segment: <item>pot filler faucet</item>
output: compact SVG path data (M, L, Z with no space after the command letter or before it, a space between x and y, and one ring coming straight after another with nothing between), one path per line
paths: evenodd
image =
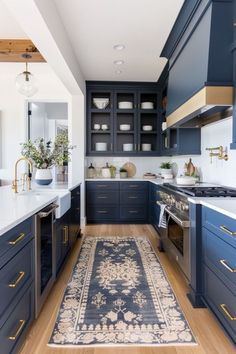
M27 158L26 157L22 157L18 159L15 164L15 168L14 179L12 183L12 191L13 189L14 193L18 193L18 184L17 173L18 163L21 161L25 161L27 162L29 167L29 171L28 175L25 173L23 174L22 179L22 191L24 191L25 180L27 183L28 191L31 190L31 178L32 174L33 166L32 162Z

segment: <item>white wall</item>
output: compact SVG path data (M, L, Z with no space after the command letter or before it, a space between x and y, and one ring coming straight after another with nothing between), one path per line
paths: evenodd
M201 129L201 135L202 139L201 148L202 154L195 156L196 155L191 156L194 164L200 171L202 181L213 183L217 183L229 186L236 187L236 150L230 150L230 144L232 141L232 117L206 126ZM92 161L95 167L101 167L107 162L111 163L120 168L125 162L130 161L136 165L137 171L136 176L141 177L145 171L146 172L158 173L160 164L163 161L171 161L177 164L178 169L177 173L179 174L183 173L184 164L188 161L190 156L170 157L132 157L128 158L124 157L120 158L102 157L90 157L86 159L86 166L88 166ZM215 147L221 145L227 148L229 157L229 161L219 160L214 156L210 163L209 151L205 151L206 147Z

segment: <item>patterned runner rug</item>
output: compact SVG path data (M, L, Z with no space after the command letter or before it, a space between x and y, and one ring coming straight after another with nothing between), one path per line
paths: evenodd
M177 345L195 345L196 342L157 257L148 239L144 237L113 237L105 238L87 237L82 246L80 254L65 292L52 335L49 342L51 346L73 346L138 345L172 346Z

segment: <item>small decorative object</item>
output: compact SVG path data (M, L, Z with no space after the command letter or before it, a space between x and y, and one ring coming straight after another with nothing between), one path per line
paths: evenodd
M111 178L115 178L116 176L116 167L112 165L110 167Z
M185 164L185 168L186 170L185 175L188 176L194 176L196 168L195 167L192 162L192 159L190 158L188 163Z
M108 106L109 102L109 98L93 98L93 103L97 109L104 109Z
M131 125L129 124L120 124L120 130L123 131L127 131L131 130Z
M152 148L151 144L147 143L144 143L141 145L142 151L151 151L151 146Z
M108 130L108 125L106 124L102 124L101 127L101 129L105 131L106 130Z
M100 130L100 124L94 124L94 130Z
M131 143L126 143L124 144L123 145L123 151L128 152L133 151L133 144Z
M126 163L121 167L127 171L128 177L134 177L136 173L136 167L132 162L128 162Z
M122 168L120 168L120 178L127 178L128 177L128 173L126 169Z
M105 178L111 178L111 173L110 168L107 162L106 165L106 166L102 168L102 177Z
M153 109L154 107L154 103L152 102L142 102L141 105L141 109Z
M144 174L143 177L145 179L156 179L157 177L157 175L149 172L148 172Z
M152 131L153 128L152 125L143 125L142 128L143 131Z
M36 168L35 180L37 184L43 185L47 185L51 183L52 179L51 168L54 166L65 166L70 160L70 150L74 148L74 146L69 145L68 134L67 130L57 135L53 143L51 141L45 142L44 138L38 138L33 143L30 139L27 143L22 143L22 156L30 159L34 164Z
M133 102L127 101L120 101L118 104L118 108L121 109L133 109Z
M92 166L92 162L88 168L88 178L94 178L95 176L95 169L93 165Z
M161 174L164 178L165 175L171 175L172 173L172 171L171 166L172 166L170 162L162 162L160 166L161 170Z
M107 151L107 143L105 142L98 142L96 143L95 144L95 150L98 151Z

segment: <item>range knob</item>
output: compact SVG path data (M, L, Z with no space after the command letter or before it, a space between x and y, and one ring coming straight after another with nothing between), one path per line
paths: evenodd
M181 206L181 210L184 211L188 211L189 209L189 205L187 203L183 203L182 201Z

